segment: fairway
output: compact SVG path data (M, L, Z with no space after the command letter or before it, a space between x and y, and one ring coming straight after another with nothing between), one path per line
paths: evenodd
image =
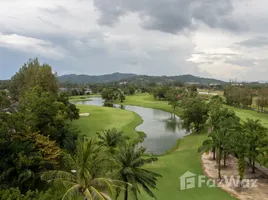
M69 99L70 102L76 102L85 101L85 100L89 101L91 97L98 97L101 95L81 95L79 96L71 96Z
M213 200L215 199L220 200L231 200L235 199L234 197L219 188L210 188L206 186L193 188L188 190L180 190L180 182L179 177L188 171L198 175L203 175L201 160L201 156L197 151L198 148L207 136L206 134L201 134L199 135L191 135L182 139L179 145L179 148L170 154L159 156L159 160L152 164L147 165L147 168L159 173L163 176L157 183L158 190L154 191L158 200ZM83 105L77 105L81 113L89 112L90 116L81 118L74 123L81 131L83 133L89 136L95 136L95 133L103 129L115 127L125 132L125 134L132 138L136 138L137 134L134 128L142 122L141 118L136 114L132 112L113 108L102 107ZM171 108L166 101L160 101L154 100L152 96L148 94L141 94L143 95L128 96L124 104L141 106L144 107L149 107L171 112ZM142 192L138 200L153 200L147 195ZM179 108L176 113L180 112Z
M76 128L77 127L81 132L81 134L91 137L91 136L95 136L96 132L99 132L104 129L117 128L118 130L122 130L127 136L133 139L138 137L138 135L135 129L138 125L142 123L142 121L141 117L137 114L133 112L114 108L94 106L84 105L78 105L76 106L80 109L80 113L89 113L89 116L84 117L80 117L80 119L76 121L73 122Z
M146 93L144 94L139 94L131 96L127 96L125 101L121 104L128 105L133 105L138 106L151 108L158 109L168 112L172 112L171 106L169 105L167 101L165 101L155 100L151 94ZM181 110L181 108L177 108L176 110L176 114L178 114Z
M232 107L231 106L227 106L228 108L233 109L238 117L241 118L242 121L244 121L248 118L256 120L260 120L260 121L264 127L268 128L268 114L260 113L259 113L256 111L244 109Z
M197 175L203 175L201 160L201 155L197 151L198 148L202 143L206 137L205 133L200 135L192 135L184 137L181 141L177 150L172 153L168 155L160 156L158 161L154 163L147 166L147 168L151 170L161 174L163 177L159 179L157 183L158 191L155 191L158 200L164 200L216 200L229 200L236 199L226 192L218 188L213 188L207 187L204 183L203 187L198 187L186 190L180 190L180 182L179 177L188 171L193 173ZM152 200L148 195L143 195L138 199L143 200Z

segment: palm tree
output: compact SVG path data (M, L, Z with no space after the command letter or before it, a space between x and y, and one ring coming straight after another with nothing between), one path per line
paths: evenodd
M146 193L150 196L156 199L156 198L151 189L156 189L156 182L158 177L161 177L161 175L143 168L142 167L147 164L159 160L153 157L147 158L142 157L145 151L145 149L141 147L136 149L135 145L126 143L122 145L116 155L114 155L114 159L117 166L115 172L115 178L124 182L124 200L129 200L129 192L131 192L136 200L138 199L138 193L140 193L140 187L143 188ZM116 199L117 199L121 191L120 187L117 191ZM129 184L132 184L131 188Z
M210 138L210 139L205 140L202 144L203 145L198 148L198 152L201 153L212 151L213 153L213 160L217 159L216 158L216 144L214 143L215 141Z
M73 156L67 153L63 153L63 160L66 171L55 170L44 172L41 177L42 179L56 184L56 185L65 186L67 190L62 199L67 199L74 196L82 196L89 200L101 199L102 200L109 200L114 191L117 186L114 184L117 183L103 174L108 171L104 168L109 165L109 161L99 152L103 152L94 139L79 141L78 144L75 155Z
M103 129L102 133L97 133L98 139L99 139L98 144L108 149L110 153L114 153L116 146L117 148L120 144L125 143L125 141L129 139L127 136L124 136L122 131L119 131L115 128L112 129L104 130Z
M236 132L233 134L231 142L232 142L233 149L233 153L237 156L238 160L238 171L240 178L240 186L242 186L242 180L244 176L246 164L245 166L245 158L248 154L249 150L249 144L246 136L246 132L244 130L240 130Z
M247 119L247 120L243 126L246 133L247 140L249 145L249 149L248 156L252 166L252 173L255 173L255 163L258 156L264 153L263 149L266 145L267 144L265 140L267 129L262 126L259 120L257 120Z
M228 155L230 153L232 146L230 145L232 138L233 133L237 130L237 127L239 127L239 121L234 121L234 119L232 118L227 118L224 120L222 119L219 123L217 129L213 130L213 132L208 136L210 137L212 141L211 144L213 144L213 148L215 148L217 153L218 172L218 176L220 180L221 178L221 160L223 156L224 158L224 165L225 163L226 155ZM207 145L208 147L210 146L208 145Z
M225 132L224 134L227 139L228 139L229 133L232 128L236 126L238 126L239 122L240 119L236 116L234 111L227 108L225 108L221 107L221 105L217 103L215 103L211 105L211 109L209 113L209 117L207 123L209 124L211 132L215 131L213 130L219 131L221 128L223 132L224 130ZM230 152L231 148L228 144L230 143L226 142L224 144L224 148L223 148L221 153L223 154L224 166L226 166L226 160L227 156ZM215 147L211 147L213 148L209 149L213 151L213 158L215 158L215 153L216 151ZM206 143L207 147L202 147L204 148L208 148L208 143L207 145Z

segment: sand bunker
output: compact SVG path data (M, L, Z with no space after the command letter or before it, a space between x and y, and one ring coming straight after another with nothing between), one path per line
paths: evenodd
M79 116L89 116L91 114L87 113L83 113L79 114Z

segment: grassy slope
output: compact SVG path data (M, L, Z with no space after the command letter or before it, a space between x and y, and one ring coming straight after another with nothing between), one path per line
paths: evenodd
M88 100L86 101L90 100L91 97L98 97L101 95L82 95L80 96L71 96L69 99L70 102L78 102Z
M217 188L211 188L205 187L192 189L184 191L179 191L179 177L188 170L196 174L203 174L201 165L200 154L197 153L197 149L206 137L206 135L191 135L186 137L180 142L179 149L171 154L159 157L159 161L153 164L148 165L147 168L159 173L163 176L158 182L159 191L154 191L158 199L183 200L193 199L209 200L215 199L222 200L235 199L225 192ZM133 118L134 113L117 109L89 106L79 106L82 112L89 112L92 114L88 117L82 117L76 123L82 131L88 133L89 136L93 136L96 131L107 128L116 127L123 130L131 136L135 135L134 129L142 120L137 116ZM155 108L171 112L171 108L166 101L155 101L149 94L140 94L142 95L128 96L124 104ZM230 108L235 110L236 114L244 121L247 118L260 119L263 125L268 128L268 115L249 110L230 107ZM146 195L142 195L139 199L144 200L150 200L151 198ZM179 113L180 109L176 112Z
M227 106L228 108L233 109L236 113L238 117L240 117L242 121L244 121L248 118L253 119L259 119L263 126L266 126L264 127L268 128L268 114L260 113L256 112L258 111L249 110Z
M183 191L179 190L180 182L179 177L187 171L191 171L193 173L203 175L201 163L200 154L196 151L206 137L206 135L191 135L186 137L180 142L179 149L168 155L162 156L159 157L159 161L145 167L159 173L164 177L158 181L157 186L159 190L155 192L157 199L162 200L168 199L171 200L187 200L191 199L195 200L212 200L216 199L221 200L231 200L235 198L218 188L211 188L205 187L192 189ZM87 132L89 136L93 136L96 131L107 128L116 127L123 130L131 136L135 135L134 127L141 123L141 119L134 116L134 120L133 117L134 113L117 109L91 106L79 105L81 113L88 112L92 115L88 117L81 117L76 123L83 132ZM142 94L144 95L129 96L125 102L125 104L132 105L137 105L145 107L149 107L171 112L171 107L164 101L156 101L148 94ZM138 200L152 200L149 196L143 193Z
M123 104L128 105L136 105L138 106L151 108L163 110L168 112L172 112L172 110L170 104L169 106L167 101L159 101L154 99L152 95L148 94L137 94L139 95L131 96L127 96L126 99ZM180 108L177 108L177 115L180 111Z
M142 123L142 121L141 117L137 114L129 111L111 108L85 105L78 105L76 106L80 109L80 113L89 113L91 114L87 117L80 117L80 119L74 122L74 125L80 130L82 134L84 134L88 136L95 136L95 132L99 132L103 129L107 129L115 127L116 128L125 132L131 138L135 138L138 136L136 130L135 132L135 127Z
M182 191L179 189L180 183L179 177L187 171L191 171L191 172L199 175L203 175L203 173L200 154L197 151L198 148L202 143L206 137L206 135L192 135L188 136L181 140L178 150L168 155L160 156L158 161L156 163L148 165L147 168L161 174L163 177L158 181L157 186L159 190L155 192L157 199L163 200L167 199L172 200L187 200L191 199L195 200L228 200L235 199L225 192L218 188L210 188L206 187L198 188ZM151 95L147 94L142 94L138 95L132 96L127 96L126 100L123 104L132 105L136 105L140 106L153 108L162 110L170 112L172 111L171 106L165 101L159 101L155 100ZM149 196L142 194L139 199L142 200L152 200ZM179 107L176 113L178 114L180 111Z
M190 191L178 191L174 193L175 187L177 187L177 191L179 182L175 177L174 179L174 174L178 174L179 177L186 169L197 174L202 174L201 164L200 159L200 155L196 153L196 150L207 136L202 135L198 136L194 134L183 139L179 146L180 147L178 151L171 154L160 157L159 161L153 165L149 165L148 168L160 173L165 177L163 182L161 179L158 183L158 188L162 189L158 192L156 192L158 199L165 199L165 195L169 193L176 196L168 198L170 199L189 199L187 198L196 199L210 199L210 197L220 199L233 199L229 195L224 192L224 194L219 195L219 193L224 191L219 191L216 189L207 188L188 190ZM148 94L143 94L139 95L133 96L128 96L124 104L136 105L155 108L171 112L170 106L164 101L157 101L153 99L153 97ZM254 111L226 106L235 111L238 117L240 117L243 122L248 118L255 119L259 119L263 125L268 128L268 115ZM211 195L207 198L207 193L205 191L209 192ZM151 199L144 196L140 199ZM193 192L199 195L193 195L192 192ZM177 112L178 114L180 110L178 108ZM164 190L167 193L163 193Z
M180 190L180 182L179 177L187 171L189 171L198 175L203 175L203 171L201 165L201 159L200 155L197 151L197 149L207 136L203 134L204 135L191 135L186 137L180 142L179 149L171 154L159 157L159 161L153 164L148 165L146 168L154 171L161 174L163 177L157 182L157 186L159 190L155 192L157 199L163 200L167 199L172 200L215 200L213 199L222 200L230 200L235 199L225 192L219 188L210 188L204 185L203 187L199 188L197 187L192 189L186 190ZM140 200L151 200L150 196L144 195L140 196Z

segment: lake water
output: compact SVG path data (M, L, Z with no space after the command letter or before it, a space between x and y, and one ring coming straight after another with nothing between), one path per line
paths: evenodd
M181 128L181 121L179 117L175 116L171 113L160 110L150 108L146 108L137 106L133 106L125 105L127 106L113 105L117 108L132 111L140 115L144 122L136 128L137 131L141 131L146 133L146 137L141 145L146 148L146 153L159 155L164 153L169 150L175 145L177 140L189 134L185 129ZM89 101L84 101L76 103L78 104L85 104L90 105L103 106L103 100L100 98L93 98Z

